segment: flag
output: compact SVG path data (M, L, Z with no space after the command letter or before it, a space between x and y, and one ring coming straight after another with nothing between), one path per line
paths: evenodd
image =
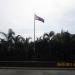
M40 22L44 22L44 19L36 15L34 15L34 19L37 20L42 21Z

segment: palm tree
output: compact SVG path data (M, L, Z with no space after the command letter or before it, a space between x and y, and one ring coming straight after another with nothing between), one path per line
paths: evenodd
M44 33L43 38L45 40L49 40L49 35L46 33Z
M15 33L12 29L9 29L8 32L7 36L8 34L8 40L9 40L14 37Z
M4 36L6 38L3 40L8 41L8 37L7 34L3 33L5 32L0 32L0 34ZM1 37L1 39L2 39L2 38Z
M43 39L49 40L47 41L51 40L51 39L54 35L55 34L54 31L50 31L50 33L49 34L45 33L44 32Z
M50 41L51 39L54 35L55 34L54 31L50 31L49 36Z
M13 45L15 41L14 40L14 36L15 34L12 29L9 29L8 32L8 34L4 33L5 32L0 32L0 34L1 34L6 38L4 39L3 40L8 43L6 44L8 47L8 51L10 51L11 47L13 48L13 46L10 45Z
M25 43L25 39L20 35L17 35L15 38L15 43Z
M29 40L32 38L30 37L28 38L26 38L25 41L25 46L26 58L30 57L29 56L30 45Z

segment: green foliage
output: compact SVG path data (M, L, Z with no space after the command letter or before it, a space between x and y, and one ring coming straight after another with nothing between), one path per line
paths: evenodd
M27 38L24 38L20 35L15 36L15 32L11 29L9 29L8 34L4 33L5 32L0 32L0 34L4 36L6 38L2 39L4 38L0 38L0 61L3 60L38 60L42 61L40 60L51 61L75 61L74 58L75 60L75 34L70 34L68 31L64 32L66 31L61 31L61 33L56 33L55 35L54 31L52 31L49 33L44 33L43 36L42 36L38 38L37 39L35 42L35 52L34 49L34 42L30 42L28 41L32 38L31 37ZM36 57L35 58L35 59L32 58Z

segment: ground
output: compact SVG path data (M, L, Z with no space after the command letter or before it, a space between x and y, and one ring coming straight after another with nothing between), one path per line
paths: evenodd
M75 71L73 70L44 70L46 69L42 70L34 70L30 69L32 70L29 69L29 70L17 68L18 69L0 69L0 75L75 75Z

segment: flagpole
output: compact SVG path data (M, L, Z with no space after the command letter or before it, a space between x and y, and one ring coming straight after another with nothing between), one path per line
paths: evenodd
M35 14L34 12L34 58L36 58L35 47L35 20L38 20L44 23L44 19L36 15Z
M35 54L35 13L34 15L34 56Z

